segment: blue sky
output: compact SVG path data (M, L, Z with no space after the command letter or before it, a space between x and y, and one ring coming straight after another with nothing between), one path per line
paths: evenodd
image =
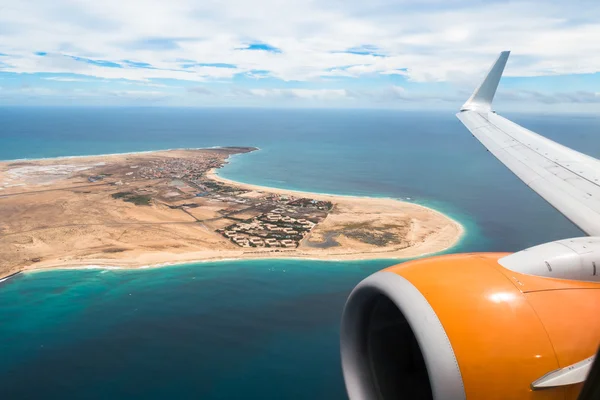
M183 106L312 107L359 107L414 109L456 109L463 103L501 50L513 51L497 99L497 110L600 112L600 24L596 23L600 8L598 1L547 1L365 0L290 1L286 0L227 0L219 2L192 0L63 0L0 1L0 105Z

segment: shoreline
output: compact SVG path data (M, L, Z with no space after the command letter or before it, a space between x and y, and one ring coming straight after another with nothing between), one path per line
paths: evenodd
M0 159L0 163L27 162L45 161L54 160L66 160L84 158L107 157L116 156L139 155L157 153L163 152L182 151L212 150L219 149L225 149L234 147L236 146L214 146L210 147L184 148L175 148L151 150L137 151L114 153L96 154L50 157L30 158L8 159ZM261 149L257 147L253 147L257 151Z
M313 192L294 189L287 189L253 184L236 181L222 176L218 174L218 168L213 168L207 172L206 176L210 179L244 188L248 188L253 190L274 193L286 193L298 195L309 196L316 198L341 198L348 199L389 200L418 206L430 210L434 211L442 215L456 223L462 226L463 225L449 216L437 210L406 199L400 199L387 196L374 196L358 195L338 194L322 192Z
M403 200L387 196L377 197L352 195L336 194L304 191L291 189L285 189L263 186L236 181L220 176L216 167L207 172L206 177L216 181L251 190L267 192L271 193L284 194L300 195L318 199L330 199L341 198L351 200L385 200L409 204L438 214L453 222L459 229L460 233L456 243L441 251L445 251L452 247L459 245L466 234L466 229L460 222L446 214L436 209L414 202L407 200Z
M429 256L434 256L450 249L457 245L455 244L441 250L427 253L421 253L412 257L386 257L383 250L381 253L368 253L327 256L321 257L312 256L272 254L265 252L261 254L240 256L218 256L206 258L193 258L167 262L163 262L152 264L143 264L131 263L124 260L120 260L120 264L116 263L114 259L105 259L91 260L87 263L71 262L64 262L51 264L41 267L28 266L17 272L4 276L0 276L0 283L22 274L45 272L61 270L102 270L111 271L142 270L210 263L237 262L264 260L284 260L307 261L334 262L349 262L380 261L385 260L399 263L408 260ZM375 257L372 255L381 255Z
M265 260L269 259L276 260L287 260L331 262L379 260L401 261L443 253L459 244L466 232L463 228L457 242L440 250L420 253L410 256L402 257L386 256L386 253L393 253L395 249L378 252L364 253L330 254L319 257L314 255L292 254L283 254L285 250L277 252L259 252L252 254L236 251L237 254L207 255L203 257L174 257L172 253L169 258L181 258L175 261L163 261L155 263L145 263L141 261L129 260L101 259L87 260L85 262L65 261L57 263L49 263L43 266L30 265L25 267L21 270L4 276L0 276L0 280L11 278L22 273L39 272L58 270L90 270L94 269L111 270L125 270L152 269L193 264L248 261ZM418 249L420 245L409 247L407 250ZM215 253L225 253L225 251L215 251ZM463 226L457 223L459 227Z
M145 252L141 249L135 251L132 257L120 259L110 258L103 258L79 260L49 260L23 266L16 270L7 271L5 275L0 274L0 280L9 279L16 272L36 272L52 270L87 269L121 270L130 269L151 269L169 266L230 261L277 259L328 261L401 260L405 260L444 252L460 244L466 235L466 230L463 225L449 216L435 209L412 202L386 197L375 197L331 194L275 188L244 183L218 176L218 168L212 168L206 172L206 178L241 188L258 192L288 195L299 195L322 200L337 201L349 201L371 205L375 201L384 205L402 205L416 208L425 213L432 213L450 222L454 229L451 238L442 235L443 231L434 232L425 240L407 247L392 247L376 251L350 252L346 249L332 249L327 252L316 252L312 249L302 248L291 250L249 251L241 250L206 250L180 253L158 252ZM83 158L94 158L129 155L159 153L170 150L149 151L91 156L72 156L38 159L37 161ZM222 149L228 147L216 146L218 147L194 149L195 150ZM30 158L21 162L36 161ZM436 236L443 237L436 241ZM12 160L7 162L17 162L17 160Z

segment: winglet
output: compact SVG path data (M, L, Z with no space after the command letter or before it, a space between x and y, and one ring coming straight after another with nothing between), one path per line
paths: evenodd
M498 58L489 71L486 77L479 87L475 91L466 103L462 107L460 111L472 111L487 112L491 111L491 104L504 69L510 53L510 51L503 51Z

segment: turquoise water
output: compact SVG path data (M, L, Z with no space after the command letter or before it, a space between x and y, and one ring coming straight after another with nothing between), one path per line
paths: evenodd
M343 302L351 287L366 275L389 264L381 261L368 264L279 260L212 263L138 271L55 271L23 275L4 285L0 297L0 331L1 343L0 381L3 393L12 398L35 398L43 393L43 398L207 398L216 399L249 398L275 399L288 398L343 398L337 341L337 323Z
M343 304L351 288L370 273L399 261L326 262L289 260L206 263L136 271L112 270L57 271L22 275L0 284L0 398L119 398L288 399L345 399L338 354L338 326ZM583 234L515 178L470 135L451 114L404 113L391 111L183 109L75 109L0 108L0 159L36 158L226 145L258 146L261 151L236 157L220 173L227 178L269 186L341 194L403 198L433 207L454 217L467 228L467 235L453 251L513 251L546 241ZM519 123L593 156L600 156L599 117L510 115Z

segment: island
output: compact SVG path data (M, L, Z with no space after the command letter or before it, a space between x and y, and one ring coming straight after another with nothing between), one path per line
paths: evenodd
M217 175L217 171L228 162L229 156L258 150L244 146L190 150L173 150L125 154L0 162L0 279L22 271L61 268L101 267L135 268L229 259L276 258L305 258L329 260L392 258L409 258L442 251L456 244L463 233L462 225L441 213L417 204L386 198L339 196L269 188L231 181Z

